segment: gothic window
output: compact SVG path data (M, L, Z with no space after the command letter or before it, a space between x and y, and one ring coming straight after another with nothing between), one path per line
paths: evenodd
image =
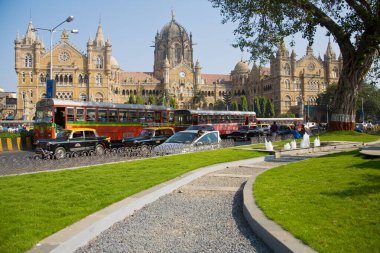
M301 97L297 97L296 99L298 107L299 106L303 105L302 104L302 98Z
M290 90L290 82L287 78L285 81L285 88L286 90Z
M79 98L81 102L82 101L87 101L87 95L85 93L81 93Z
M84 77L84 83L87 84L89 83L89 79L87 73Z
M59 81L62 85L63 83L63 75L60 75L59 77Z
M26 73L22 72L22 82L25 83L25 74Z
M286 75L290 75L291 74L290 67L290 66L287 62L284 66L284 74Z
M73 83L73 79L72 75L69 75L69 84L72 84Z
M103 67L103 60L102 56L98 55L96 59L96 64L95 64L97 69L102 69Z
M175 50L174 65L176 65L180 63L181 61L182 53L182 49L179 44L176 44L175 46Z
M25 58L24 67L28 67L28 68L32 67L32 55L29 53L28 52L25 56Z
M296 90L300 90L300 85L299 81L295 81L294 84L294 89Z
M33 96L33 91L31 89L29 92L30 94L31 99Z
M336 67L334 67L332 71L332 77L334 78L338 78L339 74L338 68Z
M81 73L78 78L79 85L81 86L83 83L83 77Z
M41 72L40 77L40 83L44 83L45 82L45 78L43 74Z
M33 83L33 76L32 72L29 73L30 79L30 83Z
M96 77L96 85L101 86L102 84L102 78L101 74L98 74Z
M57 73L55 77L55 82L58 83L59 81L59 77Z
M290 109L291 105L291 98L289 96L285 96L284 100L285 104L285 108L288 109Z
M99 91L97 94L96 92L95 98L95 102L103 102L103 96Z
M68 82L68 75L64 75L64 83L67 84Z

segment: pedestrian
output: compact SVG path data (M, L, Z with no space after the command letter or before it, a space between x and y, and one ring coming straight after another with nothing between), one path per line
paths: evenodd
M276 125L276 121L274 121L272 125L270 127L271 136L273 137L273 140L275 140L277 136L278 128L277 123Z

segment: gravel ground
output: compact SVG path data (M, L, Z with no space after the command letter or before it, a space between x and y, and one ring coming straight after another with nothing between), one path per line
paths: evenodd
M247 178L216 177L212 173L194 181L178 190L165 196L136 212L122 221L117 223L83 247L77 250L76 253L91 252L271 252L267 246L253 234L243 216L242 209L243 204L241 186L246 182ZM197 190L196 186L202 189L206 187L235 187L240 189L235 191L213 190ZM243 168L227 168L222 173L232 174L241 170ZM244 168L244 174L251 174L254 168Z

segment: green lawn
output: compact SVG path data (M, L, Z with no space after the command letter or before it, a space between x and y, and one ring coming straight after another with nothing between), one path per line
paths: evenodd
M80 169L14 176L0 177L0 252L23 252L29 249L42 239L85 217L90 214L127 197L195 169L213 164L257 157L266 154L243 150L220 149L212 151L154 158L143 160L96 166Z
M352 151L307 160L272 169L260 175L254 185L254 194L258 204L268 217L319 252L380 252L380 159L367 159L361 156L358 151Z

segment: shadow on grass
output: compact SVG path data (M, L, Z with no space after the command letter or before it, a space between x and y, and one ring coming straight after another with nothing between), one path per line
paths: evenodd
M361 182L365 182L365 185L357 185L360 183L351 183L352 187L350 188L345 189L341 191L331 192L321 192L322 195L330 196L334 196L342 198L353 197L370 195L371 194L376 194L380 193L380 176L376 175L368 174L364 175L363 176L363 181Z

